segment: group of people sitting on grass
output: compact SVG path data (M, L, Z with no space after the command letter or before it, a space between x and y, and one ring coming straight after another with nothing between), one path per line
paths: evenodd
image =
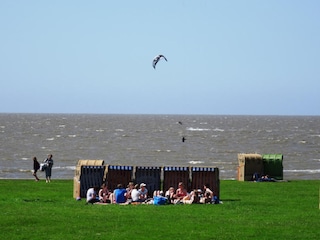
M183 183L181 181L178 185L178 187L175 191L174 187L170 187L165 193L163 191L157 190L153 192L153 197L148 199L148 190L145 183L137 184L132 183L134 182L129 182L127 188L123 188L122 184L118 184L116 189L112 192L108 190L107 186L104 182L100 188L98 187L89 188L87 192L87 203L106 204L154 204L158 205L169 204L193 204L200 203L204 204L211 203L220 203L219 199L215 196L214 192L210 189L208 184L204 184L203 189L195 189L188 193Z

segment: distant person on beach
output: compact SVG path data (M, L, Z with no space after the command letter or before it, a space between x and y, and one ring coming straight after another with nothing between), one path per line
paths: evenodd
M46 183L51 182L51 176L53 163L52 154L49 154L47 158L44 161L45 164L46 162L46 166L47 165L45 169L46 179Z
M37 172L40 168L40 163L38 162L36 157L33 157L33 176L35 177L36 181L39 181L39 179L36 173L37 173Z

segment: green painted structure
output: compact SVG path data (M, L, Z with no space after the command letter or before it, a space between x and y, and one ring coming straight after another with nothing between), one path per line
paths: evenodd
M263 164L264 174L267 175L272 178L279 180L283 180L283 155L281 154L266 154L262 155Z

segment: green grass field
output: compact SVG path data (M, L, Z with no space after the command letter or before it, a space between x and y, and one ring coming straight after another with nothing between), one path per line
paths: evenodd
M268 183L242 182L225 180L221 181L221 199L224 204L212 205L168 205L164 206L144 205L85 205L85 200L77 201L73 198L73 180L57 180L47 185L44 181L37 182L30 180L0 180L0 222L1 226L0 239L123 239L127 238L136 239L256 239L320 239L320 223L319 194L320 180Z

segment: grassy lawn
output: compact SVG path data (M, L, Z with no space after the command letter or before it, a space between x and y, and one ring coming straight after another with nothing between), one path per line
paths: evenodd
M73 180L57 180L47 185L44 181L37 182L30 180L0 180L0 224L1 228L0 239L119 239L129 238L134 239L248 239L319 239L320 233L319 189L320 180L313 180L270 183L266 182L262 183L230 181L226 180L221 181L221 199L224 204L214 205L169 205L165 206L143 205L129 205L125 206L113 205L85 205L85 200L77 201L73 200Z

